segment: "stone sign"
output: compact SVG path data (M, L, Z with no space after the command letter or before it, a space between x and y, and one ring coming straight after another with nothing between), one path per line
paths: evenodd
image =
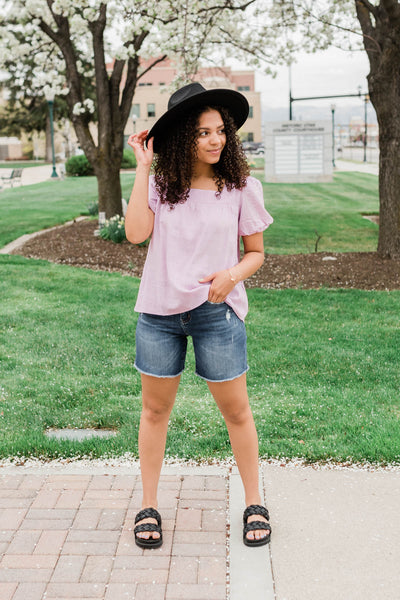
M265 178L267 182L286 182L290 183L323 182L332 181L332 127L329 121L289 121L285 122L271 122L266 124L265 133Z

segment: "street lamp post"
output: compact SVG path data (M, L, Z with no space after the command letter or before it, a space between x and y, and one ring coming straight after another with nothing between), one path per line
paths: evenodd
M332 165L334 169L335 167L335 117L335 111L336 107L333 103L331 106L332 122Z
M367 93L364 97L364 153L363 162L367 162L367 106L369 98L368 94Z
M47 89L45 93L46 98L48 105L49 111L50 129L51 135L52 157L52 171L51 178L58 178L56 170L55 152L54 141L54 136L53 113L54 100L55 94L51 89Z

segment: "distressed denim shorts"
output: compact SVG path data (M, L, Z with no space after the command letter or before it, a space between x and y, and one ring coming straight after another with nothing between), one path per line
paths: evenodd
M245 324L226 303L212 303L208 301L194 309L180 314L161 316L144 313L139 315L136 331L136 352L135 367L139 372L156 377L171 378L178 376L184 370L188 336L192 336L196 366L196 374L207 381L219 382L232 380L240 376L248 370L247 359Z

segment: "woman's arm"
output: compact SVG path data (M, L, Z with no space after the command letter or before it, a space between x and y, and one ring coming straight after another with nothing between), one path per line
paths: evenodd
M238 282L246 279L256 272L260 268L264 261L264 253L263 232L259 232L251 235L242 237L244 248L244 255L241 261L237 264L228 269L216 272L211 275L200 280L201 283L212 281L209 292L208 300L216 303L223 302Z
M146 240L152 234L154 223L154 212L148 207L149 180L150 170L153 158L153 139L149 140L148 147L144 148L144 143L148 132L146 130L136 135L130 136L127 143L133 148L137 162L136 175L125 218L125 229L127 239L132 243L137 244Z

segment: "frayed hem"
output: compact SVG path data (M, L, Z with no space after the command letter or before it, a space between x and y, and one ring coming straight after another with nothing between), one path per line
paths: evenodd
M161 379L171 379L175 378L179 376L183 373L183 370L175 375L160 375L147 372L141 369L134 362L134 366L137 371L142 374L153 377Z
M239 374L232 377L231 378L221 379L214 380L214 379L207 378L203 376L196 372L195 373L198 377L208 382L213 383L220 383L225 382L232 381L240 377L244 374L248 372L249 368L249 366L247 366L246 370L245 370Z

